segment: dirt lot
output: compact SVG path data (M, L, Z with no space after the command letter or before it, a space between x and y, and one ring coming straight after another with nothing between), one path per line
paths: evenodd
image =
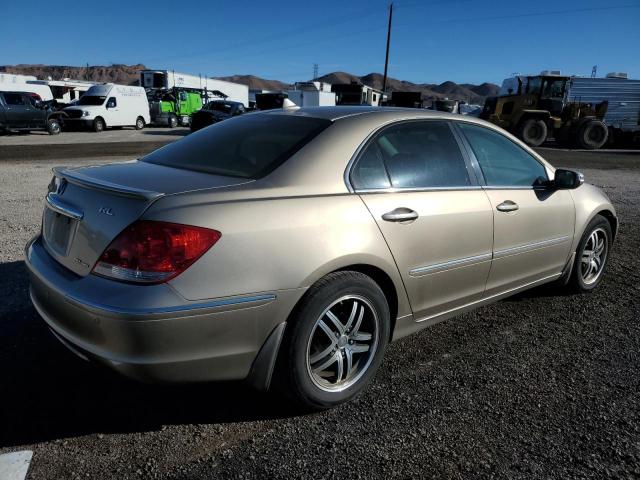
M79 478L117 479L292 478L537 478L640 478L640 158L640 154L578 153L548 150L542 151L555 165L582 169L588 181L606 190L619 212L620 230L606 277L599 290L589 295L570 295L542 287L430 328L392 345L372 386L354 402L326 413L298 416L273 396L258 394L236 384L165 387L132 383L76 358L53 338L29 303L22 249L27 240L38 231L43 197L53 164L85 164L89 160L52 161L4 159L0 166L0 336L0 453L25 449L35 451L28 479Z

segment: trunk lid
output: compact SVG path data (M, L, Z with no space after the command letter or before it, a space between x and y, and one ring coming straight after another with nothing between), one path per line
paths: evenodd
M81 276L89 274L99 257L114 238L125 228L139 218L154 201L164 196L199 190L229 187L247 183L246 179L214 175L184 170L138 161L74 169L54 168L54 175L60 179L57 187L47 195L43 217L42 231L45 248L62 265Z

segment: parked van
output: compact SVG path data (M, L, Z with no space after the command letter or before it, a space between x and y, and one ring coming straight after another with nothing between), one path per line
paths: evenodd
M145 90L141 87L119 85L107 83L91 87L83 94L75 105L62 109L67 115L64 120L67 127L75 125L89 127L98 133L108 127L134 126L138 130L150 123L150 117L149 106Z

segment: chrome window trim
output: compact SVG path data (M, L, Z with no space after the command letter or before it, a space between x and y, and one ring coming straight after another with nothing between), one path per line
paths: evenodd
M483 186L483 190L534 190L541 191L548 190L548 188L544 186Z
M209 311L218 311L223 310L223 307L232 307L238 305L249 304L245 308L262 305L270 302L276 299L276 295L272 294L266 294L228 298L190 304L162 307L136 308L123 308L89 301L67 294L64 299L78 307L99 314L106 314L115 316L136 317L140 317L147 320L149 316L161 316L169 314L181 314L180 316L205 314Z
M77 220L81 220L84 216L84 212L64 201L60 199L57 194L52 193L48 193L46 199L47 207L55 212L74 219Z
M550 246L558 245L564 243L570 239L571 237L567 235L540 241L509 248L494 251L493 256L494 259L504 258L505 257L518 254L523 253Z
M394 193L417 192L430 192L453 191L477 191L482 190L482 187L478 185L472 186L450 187L430 187L418 188L408 187L404 188L400 187L372 189L363 189L355 190L354 193L361 194L384 193Z
M492 259L492 252L477 255L450 261L414 268L409 271L409 276L416 277L441 272L457 268L475 265Z
M472 164L473 158L469 156L456 131L452 124L452 120L447 118L403 118L401 119L393 119L381 125L368 134L358 147L347 164L343 177L346 187L350 193L380 193L390 191L397 193L408 191L454 190L459 190L476 189L480 187L478 178ZM463 186L432 187L416 188L402 188L394 187L374 189L355 189L352 184L350 177L352 170L364 149L369 143L372 138L384 129L402 123L412 123L415 122L439 122L447 124L458 146L461 155L465 164L471 185Z

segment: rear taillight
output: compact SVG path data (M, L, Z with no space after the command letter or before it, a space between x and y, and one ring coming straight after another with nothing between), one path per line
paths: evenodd
M106 249L94 266L93 273L118 280L146 283L164 282L180 274L215 244L221 238L221 233L215 230L199 227L155 221L136 221L119 234Z

